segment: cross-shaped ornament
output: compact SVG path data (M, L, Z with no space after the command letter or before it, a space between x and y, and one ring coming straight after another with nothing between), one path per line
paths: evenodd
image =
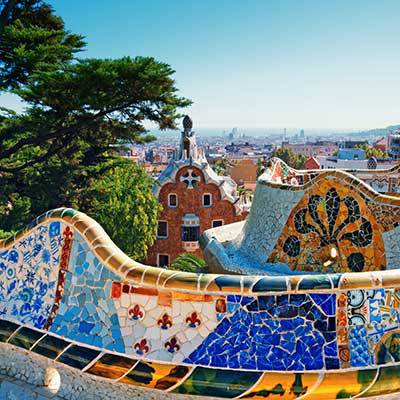
M186 183L188 189L193 189L194 187L195 182L196 182L200 181L200 177L194 174L192 169L188 169L186 174L180 177L180 181Z

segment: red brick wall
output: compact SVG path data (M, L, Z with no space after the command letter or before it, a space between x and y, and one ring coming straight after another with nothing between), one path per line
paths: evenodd
M224 225L243 220L247 216L247 212L237 215L233 204L226 200L221 200L221 193L219 187L213 183L206 184L201 170L191 166L180 168L176 175L176 183L166 183L161 189L159 193L159 202L164 206L159 219L168 222L168 239L157 239L154 245L148 250L147 263L151 265L157 265L157 254L168 254L171 262L180 254L185 252L182 246L181 235L182 218L185 214L194 213L200 220L200 232L202 233L206 230L212 228L212 221L219 219L224 220ZM201 181L196 183L194 189L188 189L186 183L180 181L180 177L186 173L188 169L192 169L194 174L201 177ZM168 194L175 193L178 197L178 207L174 208L168 207ZM212 207L203 207L203 196L206 192L212 194ZM199 248L194 254L202 258L202 252Z

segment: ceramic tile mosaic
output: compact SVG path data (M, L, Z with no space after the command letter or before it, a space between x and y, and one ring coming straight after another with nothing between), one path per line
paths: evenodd
M31 324L36 327L43 328L49 316L56 297L56 292L59 274L60 254L63 242L62 230L66 226L58 221L38 226L25 237L7 250L0 252L0 317L12 317L22 322Z
M271 187L289 194L291 209L283 212L284 204L274 207L282 210L281 218L274 227L276 241L270 247L300 261L308 258L303 253L309 244L319 249L312 257L321 259L325 247L351 242L354 250L338 248L337 268L331 264L305 275L309 264L286 259L287 263L275 264L275 275L250 276L210 274L193 274L145 266L130 259L115 246L96 222L83 214L69 209L54 210L40 217L24 231L0 244L0 340L76 368L86 373L124 383L189 395L208 395L226 398L255 399L273 398L290 399L302 398L319 400L378 395L400 391L398 376L400 369L400 272L395 269L384 271L386 252L393 268L398 243L394 234L388 235L396 222L393 216L380 220L369 203L381 201L381 212L388 214L387 207L400 207L395 197L381 197L351 176L330 171L298 179L297 184L286 184L291 172L282 165L276 171L276 181L262 187L265 192ZM350 193L344 189L350 180L365 193ZM293 213L293 222L279 229L279 224ZM246 250L265 251L261 244L259 249L249 246ZM320 183L315 190L315 179Z
M120 327L117 310L113 301L110 297L112 282L119 277L102 264L90 249L82 236L76 233L72 246L68 272L65 274L64 293L57 314L51 326L50 331L80 342L120 352L125 352L125 346L122 338L123 332Z
M335 170L296 171L278 159L272 159L270 168L259 178L253 205L246 223L239 229L234 239L226 238L226 228L215 228L213 235L206 235L202 245L206 259L213 271L227 270L239 273L274 274L329 273L374 271L399 268L399 240L396 234L400 219L400 198L395 191L390 192L391 196L380 194L367 184L373 175L376 182L390 181L394 175L397 183L400 169L399 165L387 171L361 171L357 179L357 171L346 172Z
M304 295L260 296L256 298L236 296L228 296L228 307L231 311L220 323L201 345L184 362L216 367L248 369L253 370L265 370L296 371L339 368L339 363L336 340L335 295L326 294Z
M220 312L217 308L217 304L220 298L209 296L191 296L178 293L146 290L120 283L113 282L112 295L117 313L126 351L130 354L136 354L163 361L179 362L190 355L217 326Z
M349 188L343 185L337 180L332 179L321 183L318 187L313 187L303 198L293 210L274 250L269 257L270 262L277 261L286 262L295 270L304 270L310 272L322 271L331 272L351 271L356 272L384 269L386 264L384 246L381 231L373 215L360 195L354 192L349 195Z

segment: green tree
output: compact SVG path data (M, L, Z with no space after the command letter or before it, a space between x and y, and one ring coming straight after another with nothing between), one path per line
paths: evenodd
M161 206L152 192L153 180L149 177L141 166L127 161L124 165L116 167L107 171L101 180L97 180L92 187L84 192L90 202L86 212L95 219L105 230L118 247L131 257L137 260L145 260L148 248L154 243Z
M234 165L232 161L225 157L222 158L217 160L216 160L213 167L214 171L219 175L227 175L228 173L228 169Z
M169 269L182 271L189 272L202 273L207 272L207 268L206 263L203 259L200 258L195 255L188 253L183 253L177 257L173 263L169 267Z
M49 71L53 71L70 62L74 54L82 50L85 44L83 36L69 33L65 28L62 18L54 14L51 6L40 0L0 0L0 90L19 88L30 81L34 73Z
M256 172L256 176L257 178L264 172L265 168L265 161L260 158L257 159L256 168L257 166Z
M278 148L273 151L272 156L275 157L279 158L285 162L288 165L293 168L298 169L302 169L304 168L304 164L308 157L302 154L297 154L290 148L284 147L280 147L282 148Z
M387 152L383 151L384 150L377 149L373 147L366 143L359 145L356 146L356 147L365 151L365 157L368 159L372 157L374 157L378 159L386 159L389 157L388 156Z
M39 214L51 208L63 206L78 208L84 211L90 209L90 200L87 195L87 189L96 184L107 171L123 163L122 157L118 156L118 150L126 144L150 141L154 138L146 131L145 122L152 122L161 129L176 128L176 121L180 116L178 110L190 104L189 100L178 96L173 77L174 71L170 66L151 57L126 57L118 59L77 59L76 55L84 46L83 37L66 31L62 19L54 14L52 8L42 0L3 0L0 20L3 24L0 30L0 90L18 95L26 107L19 113L3 108L0 113L0 228L7 231L20 228Z

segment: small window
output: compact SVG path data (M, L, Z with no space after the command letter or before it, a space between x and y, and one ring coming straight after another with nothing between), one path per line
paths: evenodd
M212 203L212 195L210 194L204 194L203 197L203 206L206 207L211 207Z
M223 225L223 220L213 220L212 223L212 228L214 228L219 227Z
M183 241L189 241L194 242L199 240L200 234L200 227L198 226L182 226L181 235L182 242Z
M168 206L172 208L176 208L178 205L178 198L176 194L169 194L168 197Z
M157 237L160 238L167 238L168 236L168 222L166 221L160 221L158 222Z
M164 267L169 266L169 255L165 254L158 254L157 257L157 265L160 267Z

